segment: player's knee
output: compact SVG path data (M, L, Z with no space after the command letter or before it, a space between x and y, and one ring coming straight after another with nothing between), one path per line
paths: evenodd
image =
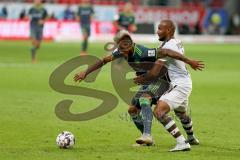
M166 117L167 116L167 112L166 112L162 110L157 109L155 108L153 112L154 115L156 119L158 119L162 124L165 123Z
M153 113L156 118L160 120L161 119L166 115L169 111L168 107L166 107L160 103L158 102L157 106L155 107Z
M139 109L134 106L129 106L129 107L128 111L129 115L137 114L139 111Z
M151 96L147 94L143 94L139 99L139 102L140 106L150 106L151 105L151 101L152 97Z
M175 113L177 117L181 118L182 116L183 118L184 113L174 110Z
M155 117L155 118L160 119L165 113L161 108L157 107L155 107L153 113Z
M88 40L88 36L89 38L88 34L84 34L83 37L84 40Z
M181 122L186 123L190 122L191 120L190 116L188 116L185 112L181 112L175 111L175 113L180 120Z
M35 48L38 49L40 48L40 43L41 42L37 41L34 43Z
M152 96L151 98L151 95L145 93L140 96L143 97L149 100L151 100Z

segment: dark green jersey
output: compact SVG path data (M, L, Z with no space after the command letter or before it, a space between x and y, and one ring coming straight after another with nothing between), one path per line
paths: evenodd
M129 57L124 57L119 51L117 48L112 54L113 58L120 58L122 57L126 59L124 60L127 60L129 64L137 73L138 74L146 73L150 68L149 69L149 65L153 66L153 63L148 63L150 62L154 62L156 61L158 57L157 56L157 51L155 48L151 49L145 47L141 45L136 44L135 43L134 50L133 54L129 55L127 56Z
M42 7L37 7L36 6L32 7L29 11L30 21L30 25L33 26L39 27L43 27L44 26L39 24L39 20L43 20L47 17L47 13L46 9Z
M135 19L134 15L130 14L120 13L119 17L118 22L119 25L127 30L129 29L129 26L135 23Z
M91 21L91 17L94 13L93 7L89 5L84 6L84 5L80 6L79 6L77 14L80 18L81 24L84 25L90 25Z

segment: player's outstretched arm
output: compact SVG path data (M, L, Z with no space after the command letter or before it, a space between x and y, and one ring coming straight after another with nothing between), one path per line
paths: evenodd
M84 71L80 72L74 76L74 81L76 82L80 81L79 82L83 80L87 77L87 75L96 70L100 68L106 64L107 63L112 61L113 60L113 56L111 55L109 55L105 57L99 61L94 64L90 66Z
M175 51L169 49L165 49L159 48L157 50L158 54L158 58L163 58L168 56L175 59L182 61L190 65L192 69L193 68L195 70L202 70L204 68L204 64L203 61L201 61L189 59L183 55Z
M160 73L163 74L165 74L166 69L164 72L165 67L164 66L164 62L161 60L157 60L154 64L153 66L146 74L138 76L133 79L135 84L146 84L150 83L160 76L161 76Z

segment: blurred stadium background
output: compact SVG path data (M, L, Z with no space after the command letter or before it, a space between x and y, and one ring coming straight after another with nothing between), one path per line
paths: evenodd
M175 21L175 22L178 27L178 32L182 37L183 41L190 42L233 42L237 43L240 41L238 37L233 35L240 35L240 17L239 12L240 2L237 0L175 0L130 0L134 7L134 14L137 27L137 31L135 32L136 40L141 40L151 42L157 42L156 36L153 35L156 33L156 27L160 20L169 18ZM45 8L47 9L49 16L49 21L46 23L44 31L44 38L56 41L79 41L81 38L81 34L79 26L75 19L70 13L76 13L77 7L82 0L45 0ZM26 20L26 16L31 5L32 0L0 0L0 39L28 39L29 33L29 26ZM115 20L114 18L123 8L126 1L122 0L92 0L95 12L94 20L91 27L92 33L91 40L112 40L112 37L116 30L115 26L112 22ZM69 12L65 12L67 8ZM206 36L208 35L215 35L213 36Z

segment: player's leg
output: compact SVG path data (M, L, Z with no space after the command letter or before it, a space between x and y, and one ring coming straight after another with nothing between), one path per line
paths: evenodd
M139 103L141 107L141 111L143 120L143 124L144 128L143 129L143 133L141 137L136 140L136 143L140 144L144 144L151 145L153 144L153 139L151 133L152 121L153 117L152 108L151 110L152 97L148 94L144 93L139 99Z
M148 86L142 85L136 94L133 98L131 103L132 105L129 109L129 113L138 129L141 131L142 135L141 137L136 140L136 143L138 144L151 145L153 144L153 140L151 134L151 126L153 114L151 108L151 96L145 93L148 89ZM140 145L133 145L135 146L139 146Z
M42 31L41 27L40 29L35 28L31 28L31 43L32 41L31 55L32 63L36 63L36 53L37 51L40 47L41 42L42 38Z
M166 102L159 100L161 101L158 101L157 105L154 110L154 115L160 122L169 133L176 139L177 143L176 147L169 151L183 151L190 150L190 145L187 143L184 142L186 141L184 137L180 132L180 131L175 122L168 114L169 110L170 112L170 107Z
M129 114L131 118L138 130L142 133L143 133L144 129L143 119L140 113L141 109L140 111L140 106L138 105L139 106L130 105L128 111ZM132 145L134 147L138 147L143 145L137 143Z
M81 55L86 55L87 53L88 43L88 39L90 35L90 26L82 26L82 31L83 37L82 48Z
M31 57L32 63L35 63L36 61L36 49L37 51L36 44L37 44L36 40L37 42L36 37L36 29L35 28L31 26L30 31L31 42L32 46L31 51Z
M176 139L177 145L171 150L169 151L179 151L190 150L190 146L188 142L187 144L186 141L184 137L180 132L175 122L168 114L169 111L177 108L181 105L188 95L188 94L181 90L181 88L174 86L161 97L157 104L157 105L154 110L154 115L162 124L169 133Z
M129 114L131 118L138 130L142 133L143 133L143 129L144 129L142 116L140 114L140 109L135 106L131 105L130 104L128 111Z
M169 88L169 84L168 82L161 79L157 80L159 81L154 82L149 85L145 86L142 87L143 91L141 92L144 92L139 99L139 103L140 105L143 118L144 126L144 132L142 136L138 140L137 138L137 143L143 143L152 145L154 143L151 135L151 131L153 115L151 107L151 105L155 104L156 106L157 101L162 94L166 92Z
M143 119L144 129L143 133L149 135L151 135L151 130L153 115L151 107L151 101L152 97L151 96L147 94L144 94L140 97L139 102L141 107L141 111Z
M183 111L176 109L174 111L177 116L180 120L183 127L186 133L188 138L187 137L187 142L191 144L192 145L199 145L199 141L194 135L193 129L193 125L191 117L187 114L185 110L181 110ZM182 108L184 108L183 106Z

